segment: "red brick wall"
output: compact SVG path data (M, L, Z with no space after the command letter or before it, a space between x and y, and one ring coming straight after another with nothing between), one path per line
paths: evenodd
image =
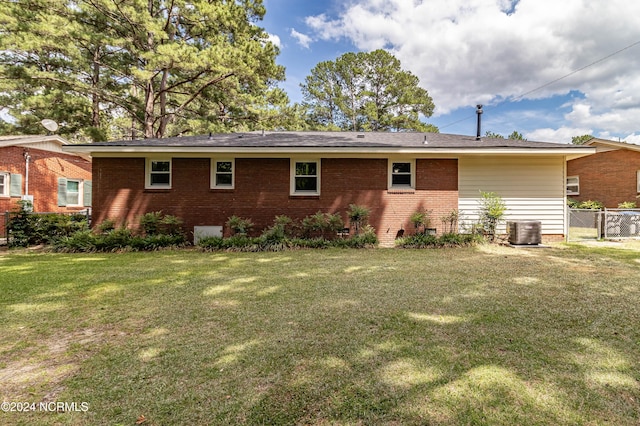
M387 159L321 159L321 195L317 197L290 197L290 159L247 159L239 158L235 160L235 190L210 190L210 159L172 158L172 190L145 190L145 160L141 158L94 158L93 212L95 224L109 218L136 225L140 216L146 212L159 211L182 218L188 231L197 225L223 225L231 215L249 218L255 223L256 232L272 224L275 216L285 214L297 220L318 212L341 213L346 222L346 212L350 204L364 205L371 209L370 223L377 231L382 245L392 245L398 230L413 231L408 219L413 212L421 208L432 210L433 228L443 229L439 218L457 207L457 160L417 160L416 190L409 193L392 193L387 191Z
M25 194L26 176L26 164L24 154L27 150L30 156L28 185L30 195L34 195L34 212L70 212L86 209L82 207L58 207L58 177L92 180L91 162L73 155L17 146L0 148L0 171L22 175L22 194ZM10 211L17 208L20 197L0 197L0 212ZM0 222L0 237L4 237L4 218Z
M639 204L637 188L637 172L640 168L640 152L624 149L600 152L589 156L567 161L567 176L579 176L580 188L580 195L569 195L570 198L581 201L594 200L603 202L607 208L617 208L619 203L630 201L635 201Z

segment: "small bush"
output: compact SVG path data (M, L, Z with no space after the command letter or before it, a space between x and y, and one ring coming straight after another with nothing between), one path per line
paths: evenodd
M604 208L604 204L602 202L598 201L591 200L587 200L579 203L577 208L582 209L602 209Z
M633 209L637 208L636 206L636 202L628 201L626 202L625 202L618 204L618 208L623 209Z
M12 212L7 227L9 235L9 239L8 243L10 247L25 247L40 244L51 244L60 238L69 236L78 231L89 229L86 215L80 213L74 214L52 213L43 214L33 213L33 207L30 201L22 200L18 202L18 209Z
M225 225L231 230L232 235L242 234L246 234L253 228L254 224L250 219L244 218L239 217L235 215L229 217Z
M477 234L468 234L448 233L440 236L420 234L415 235L402 238L396 241L396 246L403 248L433 248L456 247L464 247L478 244L484 241L483 237Z
M367 223L368 219L370 215L370 209L364 206L360 206L355 204L350 204L347 213L347 215L350 221L350 226L354 228L356 234L359 234L361 230Z
M303 236L307 238L312 238L319 237L327 239L334 239L337 235L338 231L344 228L344 223L339 214L324 213L319 211L313 215L305 217L301 222L302 232Z

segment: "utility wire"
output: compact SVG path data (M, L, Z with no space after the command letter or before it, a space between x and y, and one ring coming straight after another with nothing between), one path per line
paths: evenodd
M542 85L525 93L513 98L513 102L519 100L530 94L549 86L555 83L571 76L588 68L604 61L624 51L636 46L636 45L640 45L640 40L639 40L606 56L595 61L589 64L575 70L563 76ZM446 128L475 117L475 114L473 114L441 127L441 129ZM500 107L499 105L492 107L485 107L485 111L487 109L491 110L496 109Z

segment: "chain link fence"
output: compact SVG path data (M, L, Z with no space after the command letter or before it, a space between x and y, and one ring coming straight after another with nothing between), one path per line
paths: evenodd
M569 209L569 233L566 240L571 241L596 240L599 238L601 226L601 215L602 211L598 209Z
M640 238L640 209L605 209L601 214L603 218L601 227L600 238L609 239Z
M640 209L606 209L602 210L586 209L569 209L569 230L568 241L578 241L604 239L640 239Z

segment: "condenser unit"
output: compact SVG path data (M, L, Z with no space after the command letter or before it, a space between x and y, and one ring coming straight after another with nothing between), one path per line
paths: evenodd
M509 221L507 223L509 238L509 243L515 245L537 245L541 243L541 221Z

